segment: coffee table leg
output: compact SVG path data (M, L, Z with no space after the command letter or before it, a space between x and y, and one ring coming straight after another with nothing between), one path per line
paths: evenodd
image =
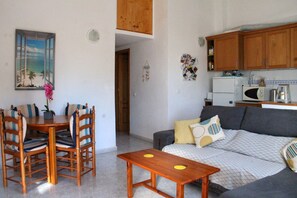
M151 172L151 186L154 188L156 188L156 174Z
M177 184L176 193L176 197L179 198L184 198L184 186L185 185Z
M208 196L208 190L209 180L208 176L204 177L202 179L202 198L207 198Z
M133 172L132 168L132 164L129 162L127 162L127 192L128 198L132 198L133 196L133 176L132 172Z

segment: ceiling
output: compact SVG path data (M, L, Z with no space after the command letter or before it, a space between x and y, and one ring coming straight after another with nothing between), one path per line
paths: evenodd
M147 40L149 39L153 39L153 36L151 35L144 34L132 32L119 30L116 30L115 40L116 46L117 47L128 45L134 43L141 41Z

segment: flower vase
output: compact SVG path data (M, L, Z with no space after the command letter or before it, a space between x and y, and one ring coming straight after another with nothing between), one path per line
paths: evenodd
M44 118L45 120L49 120L53 119L53 113L51 112L44 112Z

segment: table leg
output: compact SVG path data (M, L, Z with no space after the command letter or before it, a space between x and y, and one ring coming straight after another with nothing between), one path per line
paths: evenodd
M202 198L207 198L208 196L208 190L209 180L208 176L204 177L202 179Z
M184 198L184 185L181 184L177 184L176 191L176 197L179 198Z
M133 172L132 168L132 164L129 162L127 162L127 192L128 198L132 198L133 196L133 176L132 172Z
M156 188L156 174L151 172L151 186L154 188Z
M56 184L58 183L57 178L57 174L56 157L56 140L55 127L50 127L49 130L49 153L50 171L50 183L52 184Z

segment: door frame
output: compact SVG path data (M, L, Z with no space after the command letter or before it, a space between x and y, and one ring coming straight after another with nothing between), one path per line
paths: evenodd
M128 130L127 132L125 131L126 134L130 134L130 50L129 48L127 49L120 50L115 52L115 105L116 123L116 133L118 133L119 123L119 115L118 111L119 107L119 102L118 97L119 99L118 88L118 75L119 67L118 69L119 64L119 60L118 56L121 54L127 54L128 56L128 68L127 66L128 72L127 70L128 76L128 115L129 113L128 120Z

